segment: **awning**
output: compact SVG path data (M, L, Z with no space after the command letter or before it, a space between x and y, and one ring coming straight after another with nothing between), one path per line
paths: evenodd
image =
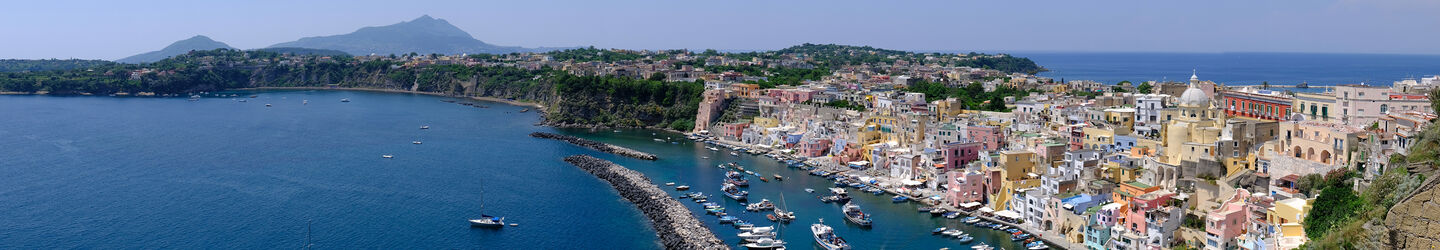
M992 208L988 207L982 207L979 211L983 213L991 213L995 211Z
M1002 210L1004 211L999 211L994 213L995 216L1008 218L1013 219L1019 219L1020 215L1016 212L1011 210Z
M908 186L915 186L922 185L923 183L918 181L910 180L905 180L901 182L903 183L901 184Z
M977 202L966 202L968 203L964 203L960 204L960 207L967 208L983 205Z

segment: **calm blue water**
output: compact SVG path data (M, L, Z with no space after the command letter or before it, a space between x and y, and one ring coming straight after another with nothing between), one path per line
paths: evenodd
M1440 55L1327 54L1285 53L1068 53L1043 52L1016 52L1010 54L1029 58L1050 70L1039 75L1068 80L1093 80L1108 83L1115 83L1126 80L1137 82L1166 79L1181 81L1188 80L1193 70L1198 71L1199 78L1229 85L1270 83L1287 85L1304 82L1316 85L1354 84L1364 82L1372 85L1387 86L1397 80L1440 74Z
M681 140L677 144L654 142L653 137L682 137L636 130L623 132L571 130L558 131L623 145L659 155L662 160L651 162L600 154L557 141L529 138L528 132L556 130L532 125L540 118L534 113L518 113L519 107L494 104L487 110L440 102L443 98L419 95L338 91L259 92L259 97L243 103L226 98L206 98L194 103L178 98L0 96L0 226L0 248L39 249L72 248L298 248L304 246L309 223L316 248L653 249L660 247L642 214L598 179L560 160L570 154L593 154L650 175L657 183L676 182L694 186L695 192L718 193L722 172L715 165L734 160L765 175L780 174L788 178L782 182L753 182L751 199L785 200L783 205L797 212L798 221L782 229L781 238L796 250L814 247L807 226L821 218L861 249L930 249L966 246L928 234L933 226L959 227L960 223L915 212L915 204L892 204L887 196L857 194L856 202L875 215L874 229L861 229L845 223L837 205L821 203L803 187L824 191L831 183L760 157L705 150L703 145ZM497 230L471 229L464 220L483 213L506 216L519 226ZM726 242L739 242L732 227L720 225L691 201L682 200ZM992 245L1015 246L998 231L971 229L971 233ZM763 214L747 214L739 204L716 196L741 218L766 226Z

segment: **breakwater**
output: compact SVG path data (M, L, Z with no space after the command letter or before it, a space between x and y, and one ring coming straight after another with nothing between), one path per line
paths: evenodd
M604 143L572 136L540 132L534 132L529 135L538 138L551 139L563 141L580 146L603 152L644 160L658 160L657 156L647 153L627 148Z
M582 169L607 182L627 200L633 203L649 218L662 244L668 249L730 249L720 240L678 201L659 188L647 177L640 173L605 160L586 155L574 155L564 158L564 161Z

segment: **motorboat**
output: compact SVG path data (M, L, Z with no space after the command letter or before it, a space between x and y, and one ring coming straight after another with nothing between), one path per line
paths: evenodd
M736 229L743 228L753 228L754 225L752 223L742 220L737 220L732 224Z
M424 125L419 128L421 129L427 129L431 128L427 125Z
M267 103L267 104L264 105L267 107L272 107L272 105Z
M933 208L929 207L922 206L917 208L917 212L923 213L927 213Z
M1038 242L1033 242L1026 245L1026 249L1035 250L1040 250L1049 249L1049 246L1042 242L1036 241Z
M774 179L778 181L783 181L783 177L780 175L776 174L772 176L774 177Z
M962 233L960 230L956 229L950 229L948 230L942 231L940 234L948 236L954 236L962 234Z
M717 214L724 213L724 208L720 208L718 207L716 208L707 208L704 210L708 213L706 214Z
M949 229L945 227L940 227L932 230L932 234L936 234L937 235L947 231Z
M909 199L908 197L897 195L892 198L892 202L895 203L900 203L908 201Z
M823 219L811 226L812 234L816 243L824 249L829 250L846 250L851 249L851 246L841 237L835 234L832 228L824 224Z
M389 159L393 158L393 155L382 155L382 158Z
M747 205L746 209L749 211L760 211L771 210L775 209L775 204L767 199L763 199L759 202L753 203Z
M730 152L730 155L734 156L738 156L738 153L734 152Z
M761 238L752 243L742 245L749 249L783 249L785 243L779 240L767 238Z
M984 243L979 244L981 245L972 246L971 248L975 250L991 250L996 249Z
M814 193L815 190L813 189L808 188L804 189L807 193Z
M416 145L421 144L423 143L420 141L412 141L412 144L418 144Z
M1022 241L1031 237L1031 235L1027 233L1026 234L1022 234L1013 236L1011 238L1012 241Z
M675 186L675 189L678 191L684 191L689 189L691 187L687 185L681 185L679 186Z
M936 217L941 216L950 211L942 207L937 206L930 209L929 213L930 213L932 217Z
M871 220L870 215L862 211L860 207L852 203L847 202L842 208L842 211L845 216L847 220L858 225L862 227L870 227L873 221Z
M958 240L962 243L967 243L972 242L974 238L972 236L968 235L959 235L961 236L956 236Z
M749 183L745 176L735 171L729 171L726 173L726 177L725 183L739 187L748 187Z
M949 219L953 219L958 217L960 214L957 212L949 212L943 215L944 216Z
M496 217L482 214L481 218L477 219L473 219L469 220L471 227L482 227L499 228L505 225L504 221L504 217Z
M734 216L730 216L726 215L728 216L723 216L719 218L719 222L722 224L729 224L733 223L738 220L740 219Z
M967 217L964 221L965 223L970 224L974 224L979 222L981 220L977 217Z
M668 183L663 183L667 186L673 186L676 184L673 182L666 182Z
M773 228L765 227L759 227L757 228L752 228L751 230L740 233L736 235L743 240L749 241L753 242L763 238L773 238L776 236L776 232L773 231Z
M351 101L347 98L343 98L339 101L342 102L349 102Z
M732 184L727 183L722 186L722 191L724 194L726 196L737 201L745 201L748 195L748 191L739 190L737 186Z

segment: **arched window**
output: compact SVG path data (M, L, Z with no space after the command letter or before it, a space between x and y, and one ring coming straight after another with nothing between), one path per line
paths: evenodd
M1388 112L1388 105L1386 104L1381 104L1379 110L1380 108L1380 113L1385 114Z

